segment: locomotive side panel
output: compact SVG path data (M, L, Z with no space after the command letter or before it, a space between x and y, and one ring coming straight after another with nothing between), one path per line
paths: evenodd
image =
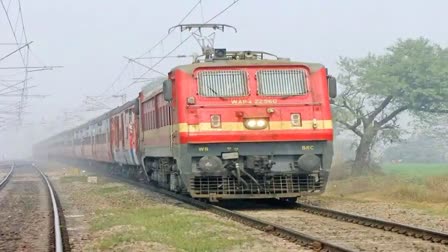
M157 94L144 101L142 104L142 116L143 120L142 125L142 150L143 156L152 157L172 157L171 146L171 140L170 142L172 127L172 108L163 98L163 93L157 93Z

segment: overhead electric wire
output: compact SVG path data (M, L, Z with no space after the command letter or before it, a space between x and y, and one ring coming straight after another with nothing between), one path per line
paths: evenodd
M151 52L159 45L169 36L172 34L168 33L163 37L155 44L148 50L144 53L138 57L137 58L143 57L145 55ZM197 6L201 4L202 0L199 0L188 12L178 23L179 24L180 24L186 20L191 13L195 10Z
M21 106L24 108L26 105L27 97L29 89L28 84L28 76L29 72L28 69L25 69L25 79L22 91L21 102ZM25 43L28 43L28 39L26 33L23 17L22 9L20 0L17 0L19 9L19 13L22 26L22 35L23 35L25 39ZM29 65L29 58L30 54L29 45L27 46L26 55L26 62L25 66L28 67ZM18 115L19 119L20 123L21 122L23 110L20 110ZM20 42L22 42L21 39Z
M160 75L165 76L165 73L162 73L162 72L155 69L151 68L150 67L135 60L128 57L123 57L145 68L152 70L157 73L162 74Z
M16 43L18 45L20 44L17 37L16 33L12 25L10 17L8 11L5 6L3 0L0 0L0 2L5 13L9 26L11 30ZM18 52L20 53L22 60L23 64L26 65L24 56L23 55L21 51ZM9 10L9 7L8 8Z
M152 71L153 67L154 68L159 64L166 58L169 57L169 56L189 39L193 36L193 33L191 33L188 37L184 39L174 48L164 56L161 59L151 66L150 67L151 69L149 69L139 76L138 78L142 78L144 76L148 73ZM225 12L238 2L240 1L238 0L234 0L232 3L225 8L219 12L214 16L206 21L204 24L207 24L212 21L216 18L223 14ZM134 81L127 86L119 91L120 92L130 87L136 83L138 82ZM197 28L196 31L198 30Z
M27 47L32 43L34 42L32 41L22 46L17 49L6 55L1 58L0 57L0 61L1 61L7 58L15 53L19 51L25 47Z
M19 11L22 27L23 34L25 38L25 42L29 41L28 40L25 27L23 18L23 14L21 6L21 0L16 0L18 1Z
M206 24L210 22L216 18L221 15L229 9L235 4L241 0L234 0L233 2L224 9L211 18L206 22L204 23Z
M105 91L102 92L101 96L102 96L114 87L115 83L116 84L127 69L130 63L128 60L128 63L124 66L120 72L111 84L107 87ZM138 57L136 58L140 58L151 52L158 46L163 43L164 40L168 38L168 37L172 34L168 33L165 35L148 50L142 54ZM199 0L182 18L178 23L179 24L180 24L187 19L196 8L197 6L201 4L202 0Z
M10 85L0 84L6 88L0 89L0 92L10 89L15 88L16 91L20 90L20 88L15 87L23 83L24 81L25 83L25 80L21 80L23 81L17 82L14 84Z
M19 91L21 95L22 89L17 89L15 90L10 90L5 92L1 91L4 93L0 93L0 96L5 96L3 95L18 93L15 95L19 95ZM30 86L27 88L33 88L38 86Z
M29 48L28 39L26 33L23 17L23 14L20 0L17 0L18 4L18 15L16 21L15 28L13 27L10 15L9 14L9 8L12 1L8 2L8 7L7 9L3 1L4 0L0 0L0 2L5 13L7 20L15 41L17 45L19 54L21 59L24 66L24 79L23 86L21 91L20 102L23 108L27 100L28 90L28 85L27 81L28 77L29 55ZM16 31L19 18L20 18L22 31L21 32L21 37L20 41L17 37ZM23 38L25 39L25 43L27 48L26 55L22 53L20 44L21 44ZM18 118L20 122L21 120L23 110L18 110Z

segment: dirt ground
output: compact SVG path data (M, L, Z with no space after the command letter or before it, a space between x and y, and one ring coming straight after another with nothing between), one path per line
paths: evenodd
M0 191L0 251L49 251L49 245L51 217L49 203L48 191L40 176L34 168L28 167L16 167L14 172L8 183Z
M311 251L281 239L204 211L196 209L182 203L151 192L99 176L97 183L88 183L83 171L61 164L53 163L40 166L50 177L59 195L65 215L72 251L90 251L94 250L123 251L255 251L259 252L278 251ZM81 176L73 176L80 173Z

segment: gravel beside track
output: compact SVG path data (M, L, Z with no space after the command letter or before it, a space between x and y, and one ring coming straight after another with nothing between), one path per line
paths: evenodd
M400 223L407 223L407 224L424 228L431 229L436 231L448 233L448 218L445 216L437 215L424 210L411 207L407 207L403 204L390 202L378 201L362 201L343 198L339 199L324 197L309 197L305 203L317 206L351 213L363 216L377 218Z
M0 191L0 251L48 251L51 244L50 235L52 220L48 191L39 173L31 166L17 166L9 181Z
M358 225L303 212L296 210L291 210L271 209L269 210L240 210L240 212L250 216L278 224L316 236L325 238L335 243L346 247L350 247L360 251L448 251L448 246L443 245L401 235Z

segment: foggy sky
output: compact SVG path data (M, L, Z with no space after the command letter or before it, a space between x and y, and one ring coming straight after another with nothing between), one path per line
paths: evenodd
M64 65L62 69L32 74L33 79L30 84L39 86L29 93L51 95L44 99L30 99L24 127L20 132L10 128L0 131L0 152L10 156L29 152L32 142L60 131L60 127L69 126L61 122L65 112L68 117L75 115L72 111L82 111L84 96L99 96L109 87L127 62L122 56L137 57L146 51L167 33L168 28L176 24L198 0L128 1L96 0L60 1L41 0L37 1L22 1L22 5L28 38L34 41L32 63L36 65ZM443 46L448 46L447 16L448 2L443 0L435 1L383 0L367 1L343 0L335 1L315 0L311 1L295 0L269 1L265 0L242 0L213 22L230 24L239 29L237 33L228 32L222 33L218 32L215 47L248 50L261 50L300 61L318 62L326 65L331 73L336 73L338 56L363 57L369 52L380 53L400 38L414 38L423 36ZM132 77L138 77L145 69L134 64L130 64L121 79L103 96L110 107L120 104L120 99L109 97L132 82ZM176 31L163 44L153 51L152 56L163 56L189 34ZM204 20L209 19L233 1L204 0L202 5ZM192 38L172 55L198 53L200 49ZM11 41L10 31L6 29L4 13L0 12L0 42ZM190 62L189 60L167 59L156 68L164 73L177 64ZM184 23L199 23L203 21L199 6ZM128 100L136 97L141 83L125 90ZM80 123L90 118L95 113L81 113ZM156 60L141 61L151 66ZM144 77L159 77L160 75L152 73ZM6 52L0 48L0 56Z

